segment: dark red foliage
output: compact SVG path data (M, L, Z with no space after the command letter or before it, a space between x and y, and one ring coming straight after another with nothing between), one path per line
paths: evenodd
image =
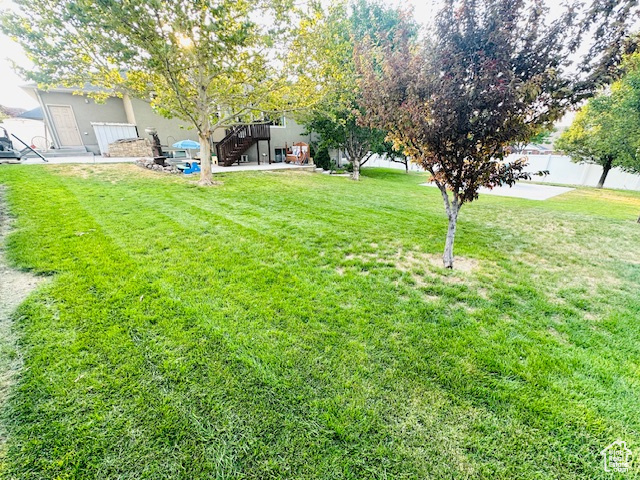
M458 212L463 203L476 200L480 186L491 188L531 177L525 170L526 158L506 163L504 159L511 145L527 141L542 129L547 129L573 105L592 94L610 78L630 27L637 15L637 0L595 0L587 7L576 1L557 19L551 20L541 0L447 0L430 34L419 41L409 28L398 28L395 35L373 44L361 43L356 53L362 91L363 124L388 132L387 138L426 169L442 192L450 222L450 234L452 243ZM588 55L575 62L576 50L593 30L598 34Z
M597 89L627 31L629 21L624 22L622 13L628 14L634 2L611 2L597 1L588 8L573 7L553 22L549 21L543 2L520 0L449 0L438 16L434 31L426 40L418 41L412 31L399 29L395 37L386 39L376 47L360 44L358 60L366 114L360 121L390 133L388 137L433 174L434 181L446 186L461 203L477 198L477 188L509 184L529 175L522 172L527 162L517 161L505 164L503 159L510 145L527 140L542 128L548 127L566 112L567 108ZM569 65L574 51L589 28L596 28L602 36L605 31L608 41L605 45L598 39L583 63ZM618 22L608 30L606 19L616 18Z

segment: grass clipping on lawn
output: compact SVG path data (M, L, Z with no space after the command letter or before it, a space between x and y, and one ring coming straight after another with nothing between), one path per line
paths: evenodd
M11 231L11 219L8 214L5 202L5 189L0 184L0 355L0 407L6 404L10 390L22 368L22 363L17 342L18 340L12 324L13 316L17 308L37 286L40 279L34 275L16 270L8 266L5 258L4 243L5 238ZM4 460L6 453L6 445L7 433L4 423L0 420L0 463Z

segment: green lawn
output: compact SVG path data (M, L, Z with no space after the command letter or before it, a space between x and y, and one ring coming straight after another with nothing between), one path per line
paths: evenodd
M24 368L1 415L10 435L1 470L6 479L249 479L606 478L598 452L618 438L640 455L640 226L640 194L582 189L542 202L485 196L462 210L456 248L462 269L451 272L439 268L446 223L439 191L419 186L426 177L385 170L365 170L362 182L305 172L225 174L223 186L203 189L182 178L163 176L130 166L2 166L0 176L17 228L7 241L12 265L51 277L19 308L14 321Z

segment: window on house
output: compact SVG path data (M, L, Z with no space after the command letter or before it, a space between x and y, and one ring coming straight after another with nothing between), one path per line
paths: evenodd
M272 126L278 128L285 128L286 126L286 119L284 115L281 116L272 120Z

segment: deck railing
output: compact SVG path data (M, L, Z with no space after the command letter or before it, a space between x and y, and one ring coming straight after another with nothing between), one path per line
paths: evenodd
M241 125L232 127L227 131L227 135L216 145L216 150L219 163L226 166L230 165L238 161L243 153L251 146L257 142L263 140L270 140L270 128L269 124L251 124L247 125Z

